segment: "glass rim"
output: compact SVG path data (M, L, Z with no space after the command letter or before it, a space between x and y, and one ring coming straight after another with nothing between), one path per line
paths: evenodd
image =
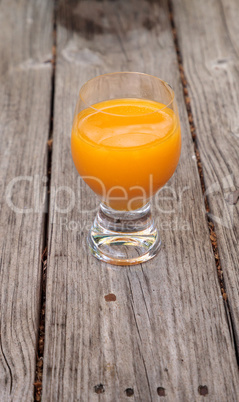
M80 89L79 93L79 97L84 104L89 108L93 109L94 111L108 115L115 116L127 117L142 116L147 116L158 112L163 110L168 107L172 104L175 98L175 93L173 89L169 83L163 80L156 76L150 74L139 72L121 71L123 72L117 71L119 72L114 72L102 74L94 77L85 82ZM146 77L150 77L154 79L156 79L161 82L160 83L164 85L169 92L171 96L171 99L169 103L165 105L161 108L155 110L155 111L147 113L142 113L134 115L119 114L115 113L110 113L106 112L101 109L94 108L93 106L88 104L83 98L81 93L82 91L88 84L101 77L116 75L118 74L124 74L141 75ZM147 98L137 98L140 99L146 99L150 100ZM137 99L135 98L127 98L130 99ZM117 98L112 98L115 99L119 99ZM105 100L106 101L109 99Z

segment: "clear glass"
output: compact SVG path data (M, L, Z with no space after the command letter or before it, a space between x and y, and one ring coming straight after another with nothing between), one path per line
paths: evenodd
M84 180L101 199L99 210L88 236L89 247L92 254L100 260L117 265L131 265L144 262L154 257L159 250L161 245L159 234L151 214L150 199L169 179L173 174L180 158L181 142L180 127L177 106L173 90L167 83L156 77L141 73L127 72L119 72L99 76L85 83L81 89L76 107L72 129L71 146L73 160L77 170Z

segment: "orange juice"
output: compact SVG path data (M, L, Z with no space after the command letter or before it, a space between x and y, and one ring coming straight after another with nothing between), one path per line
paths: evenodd
M95 104L76 115L73 124L71 141L72 157L78 171L85 181L104 201L109 206L117 210L132 210L142 207L169 179L173 175L179 160L181 144L180 128L175 114L172 110L161 103L144 99L125 98L109 100Z

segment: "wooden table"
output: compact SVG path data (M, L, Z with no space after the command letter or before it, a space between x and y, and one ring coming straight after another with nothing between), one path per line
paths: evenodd
M239 401L238 355L239 335L238 217L239 99L239 0L167 0L65 1L2 0L0 7L0 131L1 135L0 158L0 234L0 309L0 401L90 401L171 401ZM163 243L160 253L150 262L132 267L115 267L99 262L87 253L86 234L99 203L90 189L80 182L72 161L70 149L71 124L79 89L88 78L110 71L141 71L161 77L174 87L179 106L183 140L182 153L177 172L160 195L161 211L155 211Z

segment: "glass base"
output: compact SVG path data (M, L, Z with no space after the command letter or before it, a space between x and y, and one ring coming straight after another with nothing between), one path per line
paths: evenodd
M161 243L158 232L151 217L150 204L148 203L143 207L134 211L127 212L114 210L102 203L89 233L88 240L90 249L93 255L100 260L116 265L134 265L147 261L155 256L160 249Z

